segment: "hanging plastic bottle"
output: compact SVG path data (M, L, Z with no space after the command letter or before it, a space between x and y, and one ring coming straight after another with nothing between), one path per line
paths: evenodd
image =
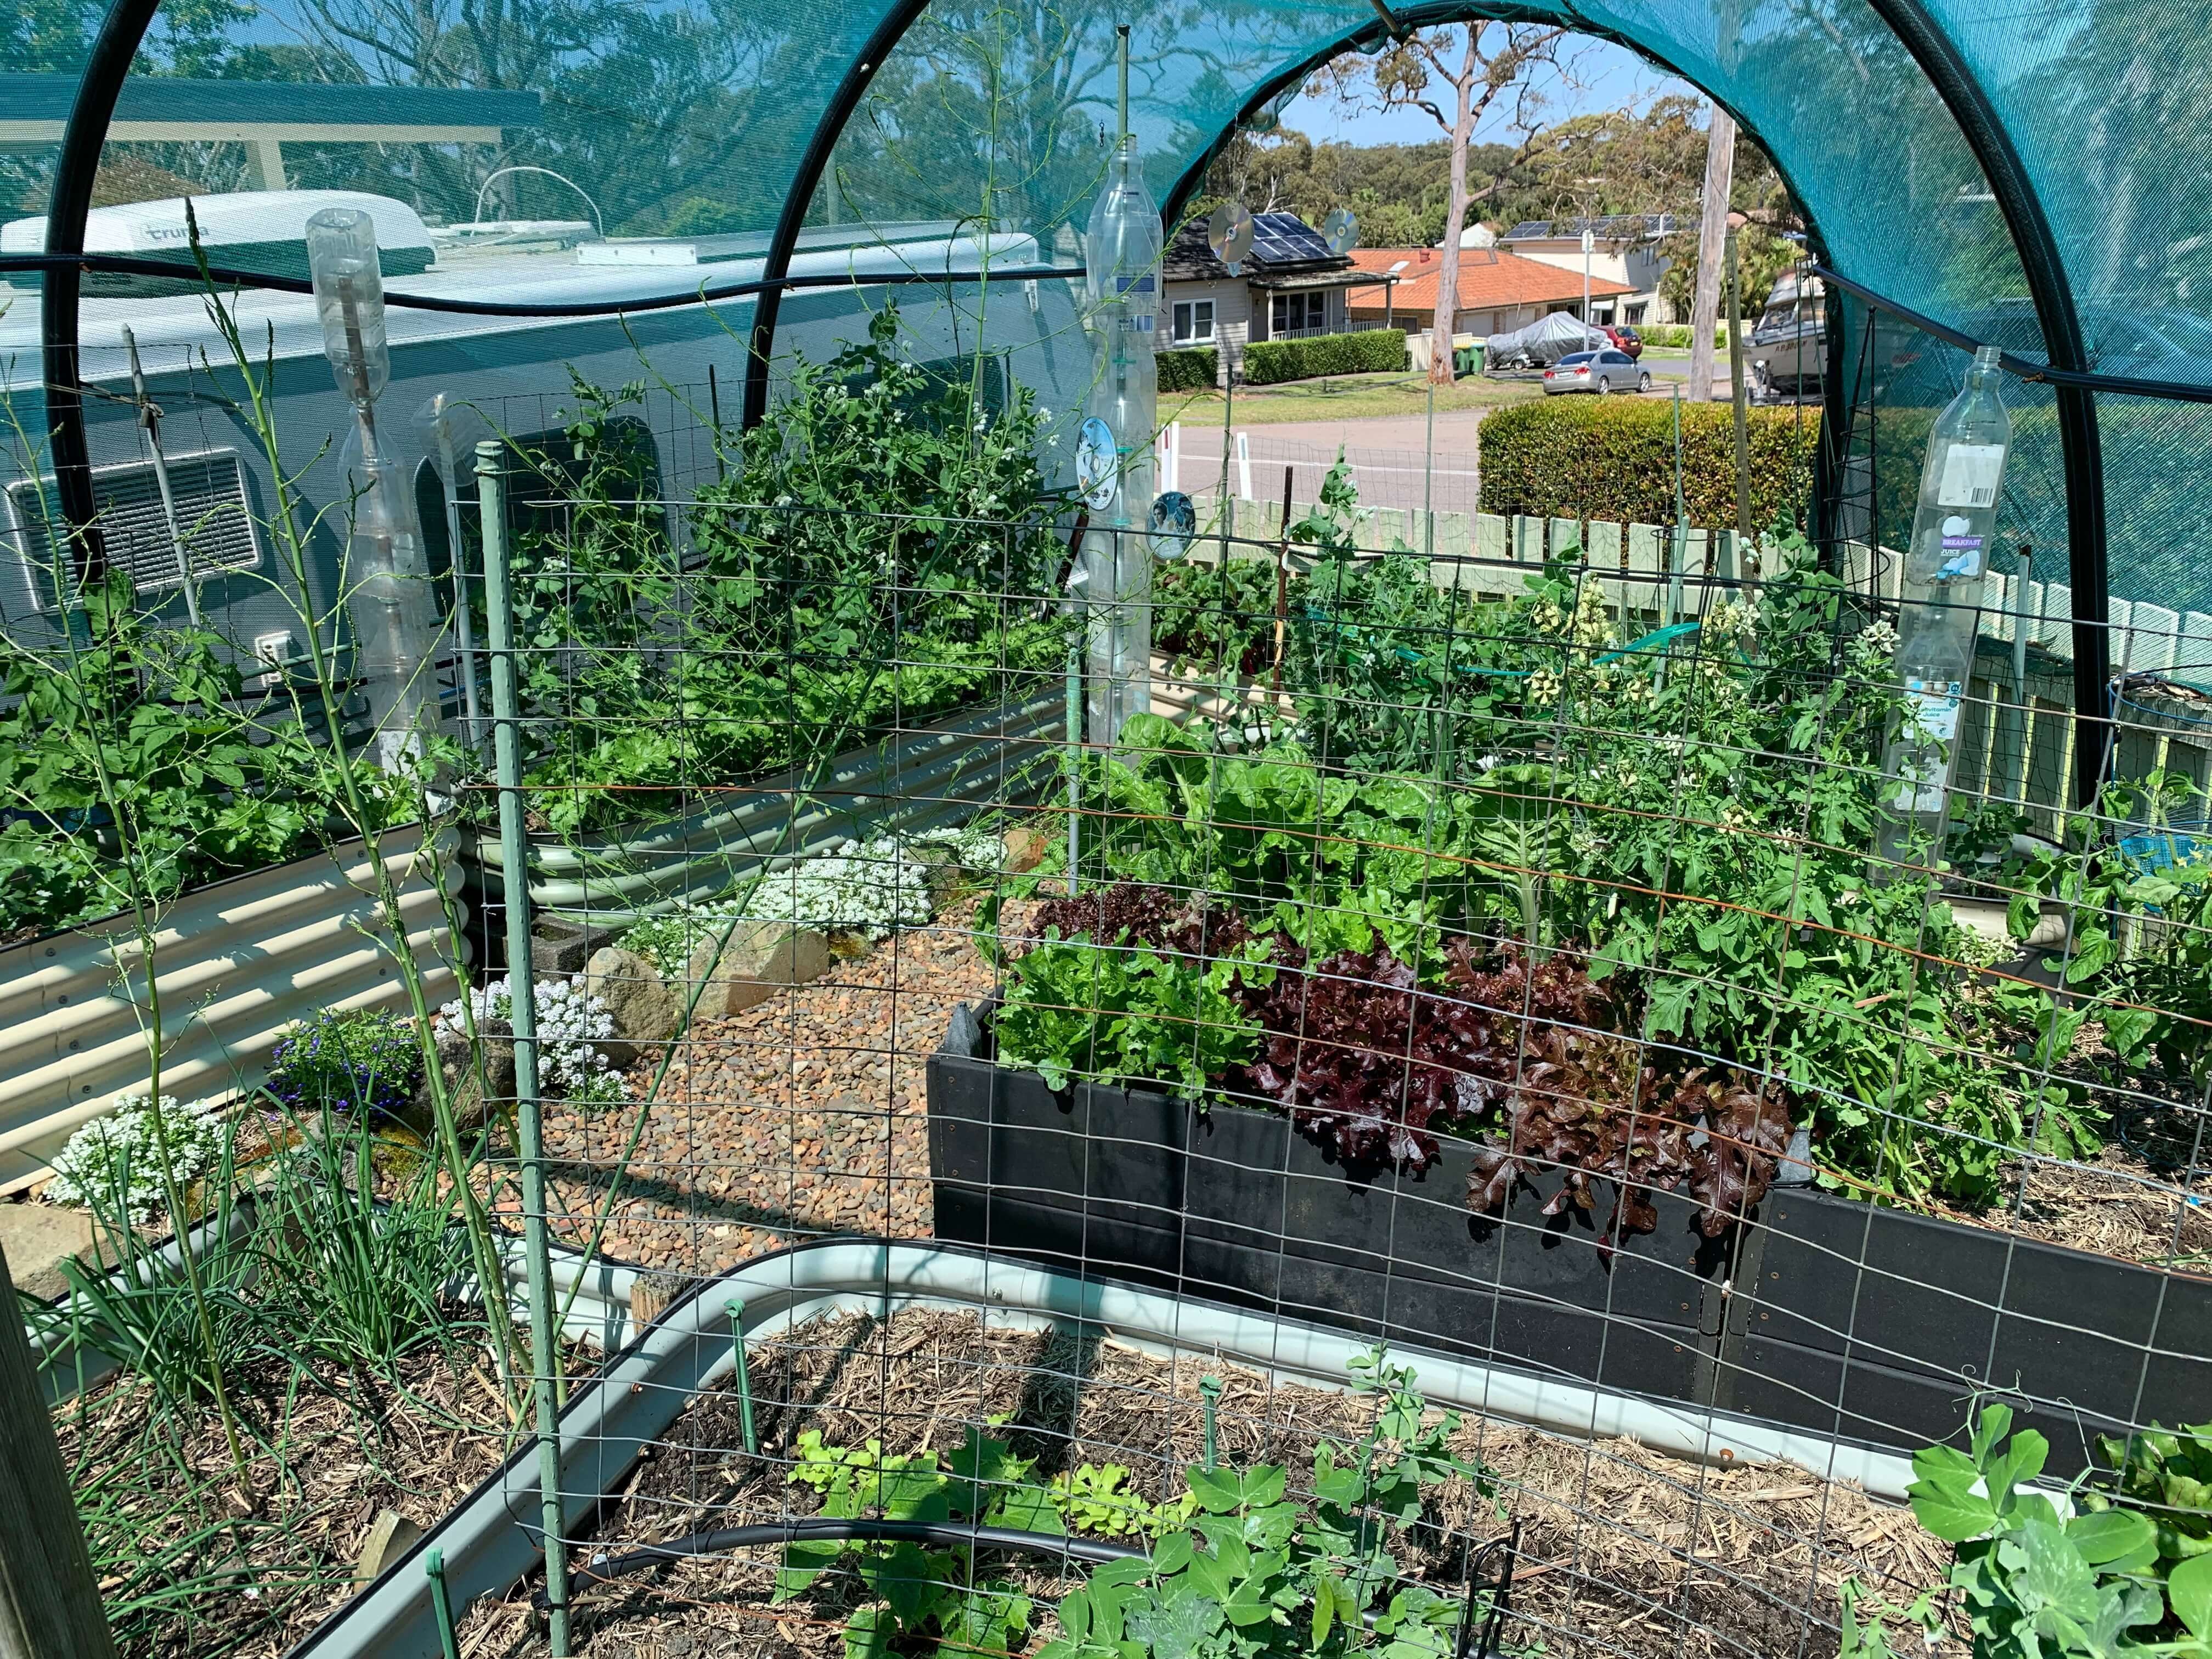
M1979 348L1963 390L1935 422L1923 470L1902 587L1896 665L1906 700L1905 715L1887 758L1887 802L1898 820L1884 828L1883 856L1917 862L1938 857L1948 811L1950 775L1975 649L1984 587L2009 441L2009 419L2000 392L2002 372L1997 347Z
M353 492L346 580L357 652L356 665L374 730L377 759L386 770L399 771L419 755L439 716L433 657L440 625L427 562L403 465L381 446L374 406L390 376L378 246L372 216L355 208L333 207L315 212L305 227L310 270L329 361L339 387L354 407L356 426L343 458Z
M1133 137L1123 136L1090 222L1086 246L1086 285L1091 299L1096 356L1094 381L1077 441L1077 488L1090 517L1082 551L1080 579L1089 612L1086 715L1092 742L1113 742L1130 715L1148 710L1152 564L1150 527L1154 485L1153 436L1157 402L1155 338L1163 243L1159 211L1146 187Z

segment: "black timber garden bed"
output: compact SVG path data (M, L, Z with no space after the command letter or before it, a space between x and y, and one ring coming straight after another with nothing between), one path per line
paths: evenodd
M1648 1398L1727 1411L1866 1444L1905 1451L1962 1434L1977 1395L1996 1389L2051 1440L2055 1474L2087 1466L2095 1435L2136 1425L2199 1421L2212 1409L2212 1280L2043 1244L1997 1231L1871 1205L1810 1187L1778 1187L1718 1239L1699 1231L1696 1204L1657 1192L1656 1231L1608 1239L1609 1193L1589 1212L1541 1212L1562 1176L1517 1188L1502 1214L1475 1215L1465 1205L1473 1144L1441 1136L1442 1155L1422 1176L1348 1174L1278 1113L1079 1082L1056 1094L1038 1074L992 1059L988 1011L961 1009L927 1069L929 1142L938 1237L1311 1320Z

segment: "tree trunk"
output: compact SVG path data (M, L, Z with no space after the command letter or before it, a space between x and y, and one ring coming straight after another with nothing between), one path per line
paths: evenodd
M1468 204L1468 155L1474 122L1473 95L1480 61L1477 50L1479 24L1468 23L1467 49L1462 71L1455 80L1455 118L1450 142L1448 203L1443 246L1440 252L1437 294L1433 319L1430 379L1432 384L1446 386L1453 383L1452 343L1455 321L1460 243Z
M3 1255L0 1257L0 1659L113 1659L114 1651L70 1489L24 1331L24 1323Z
M1715 375L1715 338L1732 181L1736 128L1732 118L1716 104L1711 110L1703 191L1698 261L1692 307L1690 382L1686 395L1692 401L1711 401Z

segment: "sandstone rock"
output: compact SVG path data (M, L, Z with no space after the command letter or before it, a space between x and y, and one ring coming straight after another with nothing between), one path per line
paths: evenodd
M603 946L592 954L585 966L581 988L601 1000L615 1024L616 1039L599 1045L616 1070L626 1070L676 1035L684 1015L682 997L644 957L611 946Z
M585 970L590 957L602 947L611 945L624 930L622 927L580 924L556 915L545 915L532 921L531 957L533 969L540 978L551 975L571 976Z
M698 947L686 966L687 981L702 984L695 1012L702 1018L719 1018L739 1013L766 1000L776 989L814 981L828 972L833 960L829 939L819 931L777 921L739 922L717 960L712 939Z
M455 1026L440 1030L437 1048L459 1128L465 1132L480 1127L487 1116L487 1097L495 1107L511 1104L516 1095L515 1055L511 1027L506 1021L488 1021L481 1030L483 1048L483 1076L478 1077L465 1031ZM401 1121L426 1139L434 1133L435 1122L428 1079L419 1083Z
M366 1586L410 1550L422 1535L423 1528L393 1509L380 1510L370 1528L357 1559L353 1583L357 1586Z
M1002 838L1006 851L1006 869L1008 873L1024 873L1036 868L1042 862L1052 844L1052 837L1046 829L1032 823L1024 823L1007 829Z
M0 1254L4 1254L17 1292L50 1303L68 1292L68 1284L59 1267L64 1260L90 1252L94 1243L93 1224L88 1212L52 1205L27 1202L0 1202Z

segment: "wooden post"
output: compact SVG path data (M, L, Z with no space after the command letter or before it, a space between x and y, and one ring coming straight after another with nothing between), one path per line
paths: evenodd
M1712 400L1715 337L1719 306L1721 270L1732 185L1735 125L1729 114L1717 104L1711 106L1702 199L1698 260L1693 292L1691 374L1687 395L1692 401L1704 403Z
M1286 464L1283 513L1276 562L1275 623L1273 672L1273 690L1279 695L1283 687L1283 661L1286 646L1287 618L1287 582L1294 472L1294 465Z
M113 1659L114 1650L68 1480L25 1334L23 1321L3 1255L0 1255L0 1659Z

